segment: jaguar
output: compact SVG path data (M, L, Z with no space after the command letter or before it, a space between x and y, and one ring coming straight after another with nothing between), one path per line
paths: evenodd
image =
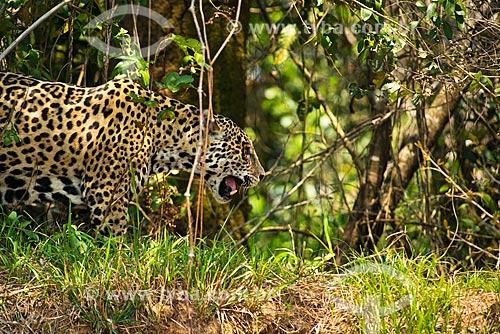
M207 111L201 114L197 108L148 89L129 79L113 80L96 87L83 87L57 82L44 81L28 76L0 71L0 201L8 208L27 203L50 202L87 206L90 214L90 227L102 232L110 231L114 234L125 234L129 224L128 210L136 195L144 189L150 176L169 170L195 171L203 180L219 203L228 203L238 190L256 186L265 173L249 136L229 118L214 113L210 120Z

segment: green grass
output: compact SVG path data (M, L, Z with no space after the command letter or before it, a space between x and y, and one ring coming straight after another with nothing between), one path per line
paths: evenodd
M478 334L499 331L497 320L500 314L492 305L500 303L500 272L496 270L472 272L449 271L450 264L431 255L409 259L393 250L387 250L372 256L357 257L343 267L331 265L328 251L314 260L303 259L288 249L275 250L271 256L265 256L257 249L237 248L230 242L200 240L197 244L193 261L188 262L189 246L187 237L176 237L165 233L153 236L142 236L135 232L127 237L93 238L67 223L59 232L48 234L14 214L1 219L0 230L0 319L11 326L11 332L22 332L27 327L36 332L49 332L50 328L65 332L86 333L157 332L168 328L171 332L185 333L190 326L194 331L235 333L305 331L323 327L325 333L341 330L347 333L361 333L364 328L382 333L455 333L476 326ZM54 320L63 317L70 328ZM472 323L474 316L482 317L481 323ZM382 309L388 311L384 317L376 313ZM395 308L399 299L407 303Z
M379 307L386 309L391 312L394 305L398 305L398 300L409 303L404 307L396 307L398 311L388 314L379 324L381 333L438 333L445 332L456 333L468 327L469 323L463 324L461 319L460 310L456 308L460 305L459 297L490 292L496 294L497 303L500 299L500 278L499 271L458 273L447 272L449 264L432 256L423 256L413 259L409 259L393 251L386 251L371 257L358 258L349 265L352 269L361 264L368 265L376 269L390 268L390 271L379 273L368 272L354 275L342 282L355 288L354 304L359 305L368 304L367 296L376 296ZM492 324L481 329L480 333L492 333L500 328L493 329ZM367 319L373 320L369 315Z

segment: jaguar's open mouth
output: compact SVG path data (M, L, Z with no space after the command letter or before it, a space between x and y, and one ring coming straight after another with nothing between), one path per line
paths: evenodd
M234 194L235 195L238 191L237 188L243 184L243 180L242 180L237 177L230 175L225 177L224 177L219 187L219 194L222 198L226 200L230 200Z

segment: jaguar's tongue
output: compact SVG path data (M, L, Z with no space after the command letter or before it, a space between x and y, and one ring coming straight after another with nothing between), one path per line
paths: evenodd
M230 195L232 196L237 193L237 186L235 178L231 176L227 176L224 180L225 184L229 189L230 187Z

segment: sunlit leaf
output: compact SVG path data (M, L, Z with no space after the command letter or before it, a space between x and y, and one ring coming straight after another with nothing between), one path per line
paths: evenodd
M437 2L431 2L427 8L427 11L426 16L428 19L432 19L437 17L438 13L437 12Z
M390 93L392 93L398 91L401 87L399 83L400 82L395 81L384 84L381 88L382 90L386 90Z
M428 7L427 6L422 0L418 0L416 3L416 5L419 9L424 10Z
M373 15L373 11L369 9L367 9L363 7L362 9L361 7L360 13L361 19L364 21L368 21L371 16Z

